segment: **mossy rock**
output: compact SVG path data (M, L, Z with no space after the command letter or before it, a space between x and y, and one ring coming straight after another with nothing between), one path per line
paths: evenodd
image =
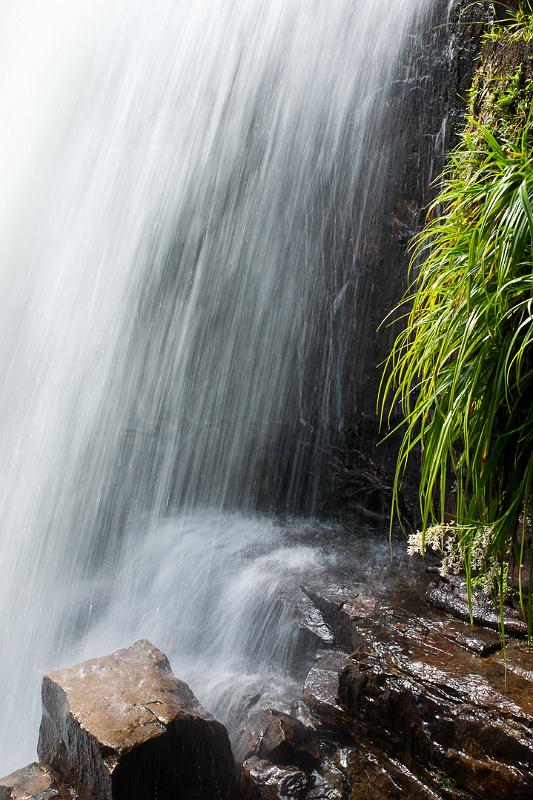
M513 38L489 40L483 45L481 64L475 76L470 96L470 113L472 117L485 126L493 129L496 136L507 138L508 134L525 125L532 108L533 98L533 40L527 41Z

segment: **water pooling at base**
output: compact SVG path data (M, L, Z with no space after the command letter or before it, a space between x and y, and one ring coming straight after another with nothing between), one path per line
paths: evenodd
M242 660L227 669L264 676L274 663L280 681L292 635L275 599L279 588L294 585L317 560L313 548L298 547L283 556L284 538L274 524L251 516L259 504L275 509L282 493L289 508L306 478L291 438L297 429L309 431L309 445L318 449L325 426L342 426L344 377L355 357L347 329L354 309L344 302L356 292L361 266L357 258L382 201L401 120L385 125L387 99L397 88L400 58L422 22L426 0L160 0L52 1L10 0L4 3L0 33L0 88L7 113L0 132L0 285L3 310L0 316L0 625L0 773L33 759L42 672L76 657L88 645L93 656L122 645L141 619L144 634L179 658L209 658L205 642ZM250 600L249 586L269 575L262 606ZM202 626L190 624L190 595L199 598ZM341 265L328 262L332 245L348 254ZM227 583L210 569L220 551ZM213 622L237 614L242 624L238 628ZM260 647L253 643L259 616L263 630ZM248 516L226 516L237 509Z

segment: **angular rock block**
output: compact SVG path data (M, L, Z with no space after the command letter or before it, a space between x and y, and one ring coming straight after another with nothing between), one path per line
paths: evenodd
M293 766L277 766L267 760L253 757L243 763L241 770L240 796L242 800L286 800L304 800L309 781L304 772Z
M324 654L318 658L315 665L309 672L304 685L304 701L311 710L315 714L325 723L334 728L338 728L342 730L346 727L345 709L338 702L339 676L350 660L346 653L332 651Z
M492 800L497 797L530 800L533 796L533 703L531 697L532 685L509 676L509 684L513 684L514 698L502 695L481 675L456 673L451 659L438 665L399 654L386 653L353 660L340 674L338 692L339 702L347 710L354 739L366 738L380 745L383 750L420 774L428 766L446 776L449 783L477 798Z
M501 625L500 614L495 612L490 599L480 591L475 594L474 603L471 610L469 604L464 582L451 578L443 578L435 584L430 585L426 593L427 600L431 606L444 611L459 619L469 622L471 620L477 625L499 631ZM505 614L505 628L507 634L525 639L528 637L528 625L520 619L518 613L509 609Z
M73 794L65 788L60 786L55 776L45 766L34 763L7 776L0 780L0 800L56 800L76 800Z
M236 750L237 761L244 761L254 755L267 759L279 765L297 765L301 767L312 767L321 757L319 736L311 729L306 727L297 719L279 711L271 709L267 709L258 713L244 730L239 739Z
M81 800L233 800L237 794L233 759L226 729L204 710L186 684L175 677L164 654L147 641L139 641L131 647L107 656L54 672L44 678L42 690L43 712L38 745L39 759L54 769L65 783L75 787Z

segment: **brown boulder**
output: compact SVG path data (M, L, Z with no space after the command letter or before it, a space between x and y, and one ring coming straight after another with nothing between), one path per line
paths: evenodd
M301 766L312 766L320 757L320 742L316 733L297 719L277 710L268 709L259 712L241 734L236 750L237 761L243 761L254 755L269 759L275 763L283 765L294 764Z
M51 771L44 766L34 763L5 777L0 780L0 800L55 800L76 800L75 796L68 790L60 786L58 781Z
M277 766L266 760L253 756L242 764L240 786L242 800L278 800L282 798L288 800L303 800L309 783L308 777L300 770L293 766Z
M331 727L343 729L346 725L346 716L345 711L338 701L339 676L343 669L350 660L345 653L329 652L320 656L306 678L304 689L304 701L314 714L320 718L321 722Z
M204 710L186 684L174 677L166 656L147 641L139 641L131 647L107 656L54 672L44 678L42 691L43 711L38 748L39 759L53 768L65 783L76 787L81 800L144 800L148 797L156 797L160 800L233 800L236 795L233 760L226 729Z

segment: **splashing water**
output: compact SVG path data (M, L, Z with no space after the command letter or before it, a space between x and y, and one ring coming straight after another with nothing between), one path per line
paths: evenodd
M287 533L266 518L253 516L259 506L289 506L303 491L304 472L292 440L303 429L315 448L326 425L342 426L344 377L354 356L337 320L349 321L359 273L356 255L381 204L396 134L382 122L409 33L416 30L427 0L236 0L94 0L6 1L0 30L0 84L5 116L0 134L0 285L1 289L0 388L0 626L0 774L33 759L39 709L38 687L43 671L83 655L98 655L145 635L167 649L204 702L214 709L228 693L228 677L241 673L251 686L287 681L294 634L278 598L321 561L315 548L292 544ZM329 262L331 247L350 252L340 267ZM312 486L305 501L312 512Z

